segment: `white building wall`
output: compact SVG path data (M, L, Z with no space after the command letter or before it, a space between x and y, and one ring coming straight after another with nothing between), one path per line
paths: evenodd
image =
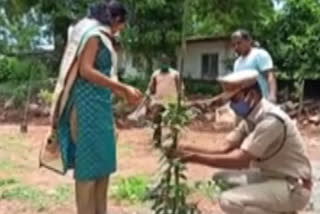
M201 62L203 53L204 54L216 53L219 55L219 59L218 70L219 74L217 75L223 75L228 72L224 63L224 62L227 58L231 56L231 50L228 41L224 41L223 40L219 41L215 41L203 42L191 43L187 44L187 49L185 54L184 63L183 76L186 77L190 77L194 79L202 79L201 70L202 62Z
M224 75L229 72L231 72L226 69L225 60L231 57L233 53L230 46L229 41L225 40L219 40L215 41L204 41L189 43L187 44L187 48L184 59L183 66L183 77L189 77L193 79L198 79L198 80L202 79L201 70L202 62L201 62L203 54L218 53L219 57L219 63L218 68L219 76ZM118 68L125 68L125 75L137 75L139 70L144 68L135 68L133 65L133 56L127 52L120 50L118 53ZM178 48L177 53L178 56L177 61L177 69L181 70L179 65L181 54L180 50ZM153 63L154 69L158 68L158 64L156 61Z

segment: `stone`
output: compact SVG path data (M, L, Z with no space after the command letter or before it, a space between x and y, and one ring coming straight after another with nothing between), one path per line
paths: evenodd
M214 113L205 113L205 115L204 116L207 121L213 121L215 116Z
M0 121L3 122L5 121L7 117L7 113L6 112L2 112L4 113L1 113L0 117Z
M316 115L308 117L308 119L311 123L315 124L319 124L320 122L320 116L319 115Z
M46 107L42 109L42 114L44 117L48 117L50 114L50 109L47 105Z
M302 123L303 126L305 126L309 124L309 121L307 120L303 120Z
M11 98L5 102L4 106L4 110L7 110L13 107L14 105L14 100L15 99Z
M294 103L291 101L289 101L285 103L285 106L288 111L289 111L293 110L297 108L299 104L298 103Z
M35 103L30 103L32 104L29 104L28 108L30 113L34 114L36 116L41 116L42 112L40 107L41 106Z

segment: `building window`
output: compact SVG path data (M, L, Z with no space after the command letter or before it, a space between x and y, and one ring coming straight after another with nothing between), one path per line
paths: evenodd
M207 79L215 79L218 75L218 69L219 55L216 53L211 53L209 54L203 54L202 57L202 69L201 67L202 74L202 78Z

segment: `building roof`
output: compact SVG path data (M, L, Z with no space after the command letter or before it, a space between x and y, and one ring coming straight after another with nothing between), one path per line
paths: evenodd
M186 40L187 43L191 43L208 42L221 41L221 40L225 41L229 41L230 40L230 36L196 36L192 37L188 37Z

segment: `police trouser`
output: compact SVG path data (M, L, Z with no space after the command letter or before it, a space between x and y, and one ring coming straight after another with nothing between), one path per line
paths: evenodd
M76 181L75 189L76 195L76 199L77 213L80 214L106 214L107 206L107 197L108 181L108 177L103 177L93 181Z
M214 176L214 180L222 179L228 183L230 183L235 187L222 193L219 199L220 208L227 214L274 214L293 213L304 208L307 204L311 195L311 191L296 183L291 182L285 179L280 179L263 177L258 171L226 171L218 173Z

